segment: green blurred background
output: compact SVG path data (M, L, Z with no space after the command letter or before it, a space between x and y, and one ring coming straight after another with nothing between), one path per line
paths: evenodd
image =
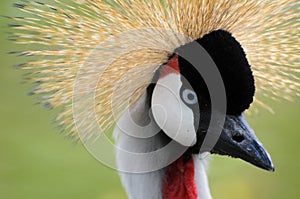
M26 95L32 86L22 84L22 75L24 71L15 70L12 66L19 62L17 57L5 54L8 50L12 50L13 46L8 42L5 35L7 22L5 18L0 18L0 58L1 62L0 77L0 181L0 199L7 199L102 199L122 199L126 197L116 172L102 165L91 156L80 144L76 144L71 140L65 138L51 121L56 113L43 109L38 105L34 105L35 99ZM225 157L213 157L209 171L209 176L212 194L215 199L294 199L300 197L300 160L299 156L300 136L300 99L293 102L272 103L275 115L263 110L258 113L248 117L249 122L272 156L276 169L276 173L268 173L241 161ZM15 10L11 5L13 0L0 0L0 14L14 16Z

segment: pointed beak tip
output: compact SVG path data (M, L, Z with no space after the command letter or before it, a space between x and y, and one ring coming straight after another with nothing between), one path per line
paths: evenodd
M257 159L255 158L249 161L248 162L262 169L270 172L274 172L275 170L275 168L271 159L268 153L264 151L259 155L267 155L262 157L265 157L261 159Z
M275 167L274 167L269 170L271 172L275 172Z
M271 166L267 166L261 167L260 168L269 172L273 172L271 173L275 172L275 168L272 164Z
M275 172L275 167L271 158L270 154L265 150L263 146L259 144L258 146L260 146L258 151L260 151L262 156L264 157L262 161L261 159L261 163L265 164L264 165L264 169L270 172Z
M270 157L271 156L267 156L268 158L261 162L257 164L254 163L254 165L256 165L261 168L267 171L271 172L275 172L275 167Z
M270 167L268 169L269 172L275 172L275 168L273 164L273 162Z

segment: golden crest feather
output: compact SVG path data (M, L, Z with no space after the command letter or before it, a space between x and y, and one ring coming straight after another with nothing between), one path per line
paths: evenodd
M283 98L288 99L298 94L300 89L299 74L300 12L300 3L296 0L268 0L264 1L250 0L151 0L77 0L72 2L55 0L52 5L35 1L27 1L14 5L24 12L24 17L12 17L13 39L20 44L34 44L32 48L21 53L22 55L33 56L33 60L21 65L23 69L31 70L30 81L40 83L32 93L40 94L42 103L47 104L54 108L62 107L62 111L57 119L61 126L75 136L77 131L75 126L74 103L81 99L80 106L90 110L85 113L79 113L79 117L88 118L84 126L87 138L99 135L88 121L94 119L89 113L94 114L102 132L106 131L126 108L143 94L155 71L161 64L165 63L176 48L198 38L214 30L223 29L231 32L244 48L256 78L257 96L255 102L264 106L259 97L266 96L273 99ZM74 97L75 91L84 96L93 95L93 104L88 100ZM87 92L84 88L76 90L77 85L91 84L93 93ZM116 51L122 52L122 56L116 56ZM80 129L80 124L76 124Z

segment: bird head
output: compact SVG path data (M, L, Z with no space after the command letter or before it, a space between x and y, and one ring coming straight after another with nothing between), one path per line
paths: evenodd
M180 55L180 51L184 50L184 46L179 47L171 57L168 62L160 67L155 76L156 85L153 89L151 99L152 111L155 121L164 132L172 139L183 145L188 147L186 154L195 154L205 152L231 156L235 158L240 158L261 168L268 170L273 171L274 167L268 154L247 123L244 116L244 111L249 108L253 100L255 92L255 83L250 64L248 63L245 52L239 42L229 32L222 30L216 30L195 41L203 47L215 63L222 79L224 85L226 97L226 110L223 114L225 119L215 145L213 148L202 146L205 138L207 136L209 125L221 125L219 124L210 124L212 112L222 115L222 108L218 106L212 106L212 102L208 87L198 67L207 67L205 63L201 63L197 66L193 66L190 62Z
M20 63L17 67L30 71L25 79L37 85L29 94L35 94L40 102L46 106L60 111L55 120L64 132L82 142L97 159L111 167L110 157L116 154L113 149L110 156L106 147L113 144L106 138L104 144L96 142L102 139L129 109L135 106L144 96L146 87L150 88L151 108L155 122L169 138L188 148L185 154L209 152L240 158L267 170L273 170L273 166L267 153L257 139L243 116L244 111L249 108L253 100L255 89L252 69L255 77L256 92L255 104L264 108L270 109L263 101L263 97L274 99L291 99L299 94L299 39L298 35L299 1L293 0L281 0L265 1L249 0L245 1L235 0L222 1L218 0L192 1L188 0L174 1L159 0L151 1L132 0L128 1L115 0L109 1L55 1L49 4L29 1L14 4L23 14L16 17L9 17L11 31L10 40L22 45L21 51L14 49L11 53L31 58L25 63ZM216 91L211 92L210 85L200 71L204 68L211 69L202 60L198 67L184 56L186 48L194 42L204 49L212 60L223 83L217 90L224 91L224 99L218 100L226 105L226 111L214 103L215 97L211 97ZM219 125L211 121L215 113L224 117L220 132L208 131L211 125ZM205 139L215 134L217 138L214 146L205 147ZM190 53L196 56L202 54L198 51ZM149 86L153 77L154 86Z

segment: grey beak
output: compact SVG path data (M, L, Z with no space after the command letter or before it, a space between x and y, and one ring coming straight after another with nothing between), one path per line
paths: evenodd
M231 116L227 115L226 118L223 130L219 139L217 143L211 152L217 154L223 155L227 155L235 158L239 158L256 166L263 169L270 171L274 171L274 167L271 159L269 155L262 145L256 137L253 131L249 126L245 120L243 115L239 116Z

